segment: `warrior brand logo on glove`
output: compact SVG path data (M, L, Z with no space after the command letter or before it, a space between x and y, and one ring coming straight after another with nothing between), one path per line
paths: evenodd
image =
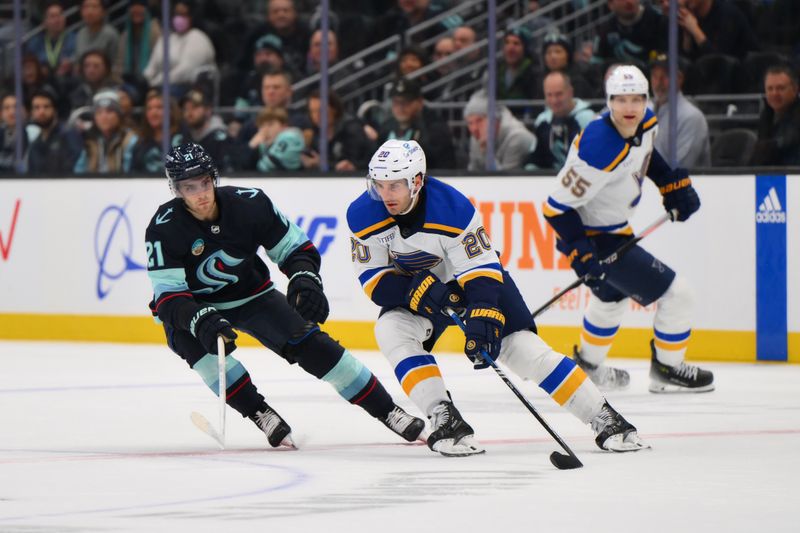
M497 309L491 308L476 308L471 310L468 318L487 318L495 320L504 326L505 322L505 318L502 312Z
M436 278L432 275L427 275L420 283L414 291L410 300L409 306L413 311L418 311L420 301L422 297L429 288L436 282Z
M681 189L692 186L691 180L688 176L684 178L679 180L665 185L659 188L659 191L662 195L667 194L676 190Z

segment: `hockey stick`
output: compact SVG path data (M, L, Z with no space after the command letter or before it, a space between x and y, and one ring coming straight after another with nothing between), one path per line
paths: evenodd
M610 264L618 260L621 255L622 255L639 242L669 220L673 221L677 215L677 211L673 210L664 214L646 228L638 235L634 238L624 243L607 257L600 261L601 263ZM531 314L531 318L535 318L551 307L566 294L589 280L589 275L587 274L576 280L558 293Z
M527 400L490 356L485 349L481 349L480 354L484 361L489 364L503 381L512 391L528 410L568 454L565 454L555 451L551 453L550 458L551 463L560 470L581 468L583 465L574 453L555 431L548 424L538 412L532 404ZM465 328L464 323L456 312L449 308L444 309L454 322L463 332Z
M192 412L191 419L196 427L216 440L223 451L225 448L226 405L227 388L226 379L226 360L224 336L219 335L217 339L218 363L218 386L219 408L219 431L217 431L203 415L198 412Z

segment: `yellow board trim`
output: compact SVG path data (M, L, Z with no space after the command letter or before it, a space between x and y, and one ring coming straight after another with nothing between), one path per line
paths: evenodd
M387 217L389 218L383 220L368 227L356 233L355 232L356 237L361 238L366 235L384 226L391 224L395 220L391 217Z
M0 340L97 342L165 344L163 328L146 315L126 316L35 314L20 314L0 313ZM709 330L693 329L687 352L687 360L742 362L756 363L756 337L754 331ZM374 335L374 321L329 321L321 327L346 347L353 350L378 350ZM608 356L650 359L649 341L653 338L652 328L621 328ZM582 328L578 326L539 326L539 334L559 353L569 354L579 339ZM464 335L456 328L449 328L436 344L436 352L462 353L464 344ZM790 332L788 336L789 363L800 364L800 332ZM262 346L256 340L242 334L237 342L242 346Z
M401 385L406 394L410 395L414 387L420 382L427 379L435 377L442 378L438 365L427 366L418 368L408 373L404 378Z
M568 377L552 395L553 400L557 402L560 405L564 405L575 392L578 388L585 380L587 376L583 370L576 366Z

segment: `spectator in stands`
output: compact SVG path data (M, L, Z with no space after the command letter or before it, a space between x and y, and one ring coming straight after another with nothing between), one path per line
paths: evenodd
M221 171L232 171L237 164L232 139L228 136L226 127L221 118L213 113L213 106L207 94L196 88L187 91L180 101L183 124L176 136L173 144L177 146L186 142L193 142L201 145L209 154L217 164Z
M22 85L23 99L25 106L29 108L31 102L32 94L46 84L46 74L44 69L38 60L37 57L31 54L25 54L22 59Z
M57 110L58 99L54 91L49 86L40 89L32 95L31 114L31 122L40 128L39 134L30 144L28 155L28 174L66 174L71 173L82 149L82 140L78 132L69 128L59 121Z
M44 66L48 74L56 78L62 78L70 75L76 56L76 37L74 33L66 30L66 20L63 7L60 2L54 1L46 6L43 24L43 31L33 36L26 44L26 51L36 56L40 64Z
M469 67L475 64L481 57L481 50L478 48L459 57L454 63L454 69L459 70L466 70L464 74L458 75L440 88L439 100L463 100L476 87L481 86L484 75L484 67L477 66ZM461 26L453 30L454 54L474 45L477 40L477 34L473 29L467 26Z
M503 41L502 51L503 59L499 62L497 70L497 99L504 100L528 100L534 98L537 77L533 67L533 63L528 53L530 36L525 28L516 28L506 31ZM521 116L524 112L524 108L515 108L521 111L514 115Z
M523 123L513 116L505 106L498 106L496 114L494 153L495 157L494 165L496 170L511 170L523 168L526 159L536 146L536 138L533 133L526 129ZM488 101L484 90L473 94L465 106L464 115L470 135L468 170L477 171L486 170L487 135L488 129Z
M93 99L93 110L94 114L93 125L89 131L85 133L83 148L74 167L74 173L129 173L131 168L133 148L137 140L136 134L122 125L122 119L118 96L116 90L104 90L97 93Z
M215 59L215 51L210 40L206 34L197 28L192 27L192 16L190 4L185 0L179 0L173 4L172 31L169 36L169 77L173 95L180 96L193 84L200 68L216 68ZM147 66L143 73L151 86L161 84L163 80L163 35L156 43Z
M525 26L530 36L527 43L529 47L528 53L534 62L534 67L540 71L542 66L539 52L542 48L544 43L544 36L554 33L558 33L558 29L554 24L552 17L540 14L527 22ZM531 0L527 2L527 14L536 13L542 6L543 2L539 0Z
M377 42L396 35L401 35L413 27L441 14L448 7L440 5L431 5L430 0L397 0L397 6L385 13L375 24L371 42ZM406 44L418 44L428 39L452 30L463 23L463 19L458 15L453 15L429 27L414 34L409 43L402 41Z
M121 114L123 119L123 126L134 130L138 129L139 119L134 115L136 106L140 105L140 96L138 90L133 84L127 83L123 83L117 87L117 91L120 101Z
M257 26L245 39L243 50L238 64L241 71L246 72L252 68L252 58L256 41L264 35L270 33L280 37L282 45L282 53L285 64L289 65L293 70L301 71L306 63L311 33L306 23L299 19L293 0L267 0L267 17L265 22Z
M725 0L678 0L678 22L681 32L680 42L681 54L693 61L703 55L715 53L730 55L742 60L749 51L758 50L759 46L753 30L744 14L733 4ZM668 0L662 0L662 10L665 14L668 7Z
M321 67L322 53L322 34L321 30L315 30L311 37L304 75L310 76L319 72ZM339 61L338 38L334 31L329 30L328 39L328 63L329 67L334 65Z
M17 120L16 109L17 100L15 94L4 94L0 99L0 174L16 173L16 124ZM25 128L23 128L23 159L26 157L29 141ZM23 114L25 113L25 108L23 107ZM23 124L26 118L23 116Z
M70 91L69 100L72 110L80 107L92 105L93 99L97 92L105 88L113 86L117 84L116 78L112 76L110 59L101 50L90 50L83 55L80 59L79 66L79 77L76 81L77 85Z
M148 0L130 0L127 15L124 21L124 29L121 36L116 59L114 63L114 70L118 76L131 75L138 77L143 75L144 70L149 62L151 53L161 36L161 28L158 20L152 18L148 8Z
M608 0L608 7L613 15L611 19L602 25L595 40L594 55L593 61L602 63L612 61L636 64L644 69L654 54L667 51L667 20L649 4L645 6L640 0Z
M82 0L80 12L84 26L77 32L75 55L80 58L87 52L91 50L99 50L110 60L117 57L117 52L119 41L119 34L115 28L106 22L106 11L105 0Z
M365 168L374 150L374 145L365 134L364 125L357 118L346 115L343 104L335 92L331 90L329 94L328 109L328 162L331 169L341 172L351 172ZM319 169L320 160L318 151L320 134L321 101L318 89L314 90L308 98L308 111L312 128L303 132L309 149L302 157L303 166L307 169Z
M420 83L416 80L401 78L393 87L390 94L391 98L391 116L379 131L378 139L380 143L390 139L409 140L416 140L423 148L427 155L427 167L433 169L455 169L455 153L452 135L446 121L441 120L434 112L426 107L422 95Z
M296 127L302 130L311 129L311 123L307 112L289 110L292 98L291 76L285 71L267 71L262 75L259 101L251 105L255 106L262 105L267 108L279 108L287 111L289 126ZM259 130L254 118L248 118L242 114L235 118L243 123L236 135L237 143L241 146L246 146Z
M432 55L432 61L435 62L450 56L455 50L455 44L453 38L449 36L445 36L436 41ZM439 67L436 70L440 78L441 77L453 71L454 65L453 63L448 63Z
M758 138L753 157L753 165L770 165L791 166L800 165L800 99L798 95L798 73L789 65L772 66L767 69L764 80L766 104L759 119Z
M303 133L298 129L289 125L287 111L281 108L265 108L257 115L256 122L259 132L249 141L249 148L255 153L256 161L256 169L261 172L271 172L285 170L302 170L301 156L305 149L305 144Z
M429 61L427 53L422 48L415 45L412 45L401 50L396 65L394 77L384 88L384 99L391 103L391 93L395 84L412 73L428 65ZM431 82L432 76L424 74L415 78L421 87Z
M686 61L679 58L679 67L677 77L677 163L678 167L687 168L708 167L711 163L711 157L708 124L704 114L682 94L682 89L687 67ZM653 94L653 106L659 123L659 132L655 139L655 147L669 163L671 159L669 151L669 88L670 84L667 55L660 54L651 65L650 84Z
M595 72L596 67L587 63L574 63L572 46L566 36L559 33L552 33L545 36L542 51L544 69L542 78L547 74L554 71L561 71L568 74L573 88L574 94L582 98L603 97L604 93L601 84L594 81L597 76ZM537 82L534 92L534 97L538 99L544 98L543 85Z
M138 139L133 152L132 170L138 173L159 174L164 172L162 144L163 134L163 126L165 118L164 105L161 89L152 89L146 94L144 114L141 121L138 133ZM171 145L176 145L175 138L178 132L178 127L180 119L180 110L176 101L171 98L169 102L170 110L170 121L169 132Z
M544 78L543 87L546 104L546 109L535 119L534 130L537 140L537 145L526 161L525 168L529 170L538 169L560 169L564 165L568 151L573 140L595 117L595 113L585 101L575 98L569 75L562 71L552 71Z

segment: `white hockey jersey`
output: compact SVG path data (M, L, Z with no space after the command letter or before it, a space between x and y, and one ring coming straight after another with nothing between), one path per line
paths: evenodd
M572 142L565 164L557 175L559 186L549 197L544 212L546 216L553 217L574 208L579 214L588 235L601 233L632 234L632 229L628 222L641 198L641 188L650 160L658 127L657 116L648 108L632 143L623 138L612 124L608 111L591 122Z
M482 224L481 215L464 195L452 187L433 178L426 178L425 191L424 220L418 228L401 230L396 221L388 212L382 202L374 200L365 192L348 207L347 218L351 233L351 254L356 274L364 291L371 299L376 300L373 293L385 277L394 275L411 276L422 270L429 270L445 283L455 280L470 294L466 286L472 279L487 278L503 283L503 271L488 235Z

